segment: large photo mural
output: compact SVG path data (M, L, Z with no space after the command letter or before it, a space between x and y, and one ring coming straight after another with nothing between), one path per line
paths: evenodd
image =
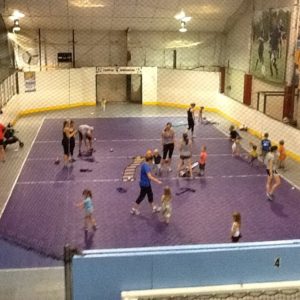
M287 9L271 9L269 10L256 12L254 16L253 25L252 45L251 56L251 73L256 77L276 83L283 83L285 78L286 63L288 42L290 23L290 11Z

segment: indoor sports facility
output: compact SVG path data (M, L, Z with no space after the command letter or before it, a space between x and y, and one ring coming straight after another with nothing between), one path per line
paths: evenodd
M296 0L6 0L0 2L1 55L0 70L0 300L23 299L101 299L105 300L208 299L300 299L300 109L299 100L300 30L300 2Z

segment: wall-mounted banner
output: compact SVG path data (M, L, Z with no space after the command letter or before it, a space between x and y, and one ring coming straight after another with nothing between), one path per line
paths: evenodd
M252 43L251 60L251 73L255 76L265 80L277 83L283 83L285 78L286 62L290 24L290 11L287 9L270 9L263 11L258 11L254 14Z
M24 72L24 80L25 88L25 92L32 92L36 91L36 76L35 72L29 71L31 72Z
M124 67L96 67L96 74L142 74L142 68L140 67L130 67L126 66Z

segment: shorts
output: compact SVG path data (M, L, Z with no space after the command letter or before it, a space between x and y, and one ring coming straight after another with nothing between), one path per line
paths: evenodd
M62 140L62 143L64 151L64 155L69 156L70 154L70 144L68 140Z
M236 237L234 236L231 237L233 243L235 243L239 241L239 240L242 236L241 233L240 235Z
M191 155L188 156L184 155L180 155L180 159L185 160L186 159L190 159L191 157Z
M205 169L205 162L204 164L200 164L199 162L199 169L204 171Z
M171 159L172 157L172 156L174 149L174 143L169 143L171 144L164 144L163 147L163 159L165 160L167 157L168 154L168 158Z
M266 169L266 171L269 177L270 176L271 176L270 170L268 169ZM273 170L272 173L274 175L278 175L278 174L277 170Z

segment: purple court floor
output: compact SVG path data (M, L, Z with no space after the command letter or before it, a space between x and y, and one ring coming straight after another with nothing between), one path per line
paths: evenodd
M192 179L176 178L176 172L163 173L161 177L162 185L152 184L155 200L158 204L165 184L171 186L173 194L173 214L169 225L163 224L161 214L153 215L146 200L141 205L141 216L131 216L129 211L139 192L139 168L134 182L121 182L123 169L132 162L132 157L144 154L147 149L161 148L160 133L165 123L170 120L176 125L185 120L181 118L144 118L75 119L76 125L87 124L95 127L94 162L77 158L78 149L76 144L75 152L77 161L69 168L53 164L57 157L62 158L61 136L62 132L62 120L46 119L34 143L0 221L0 234L3 242L17 245L43 255L61 259L64 245L68 243L82 249L114 248L230 242L231 215L233 211L239 211L242 216L242 242L272 241L276 240L295 239L300 238L300 191L284 180L276 193L274 201L266 201L265 184L266 179L264 167L251 167L244 159L231 157L231 145L227 137L212 125L196 125L196 137L193 144L194 162L198 159L201 145L206 145L208 150L207 168L205 177ZM83 228L83 211L76 207L84 188L92 189L98 230L85 235ZM196 192L187 192L179 196L174 195L182 187L192 187ZM178 151L176 148L172 165L174 171L178 163ZM176 137L180 138L186 126L177 126ZM118 186L127 189L127 193L118 193ZM80 169L89 169L91 172L80 172Z

